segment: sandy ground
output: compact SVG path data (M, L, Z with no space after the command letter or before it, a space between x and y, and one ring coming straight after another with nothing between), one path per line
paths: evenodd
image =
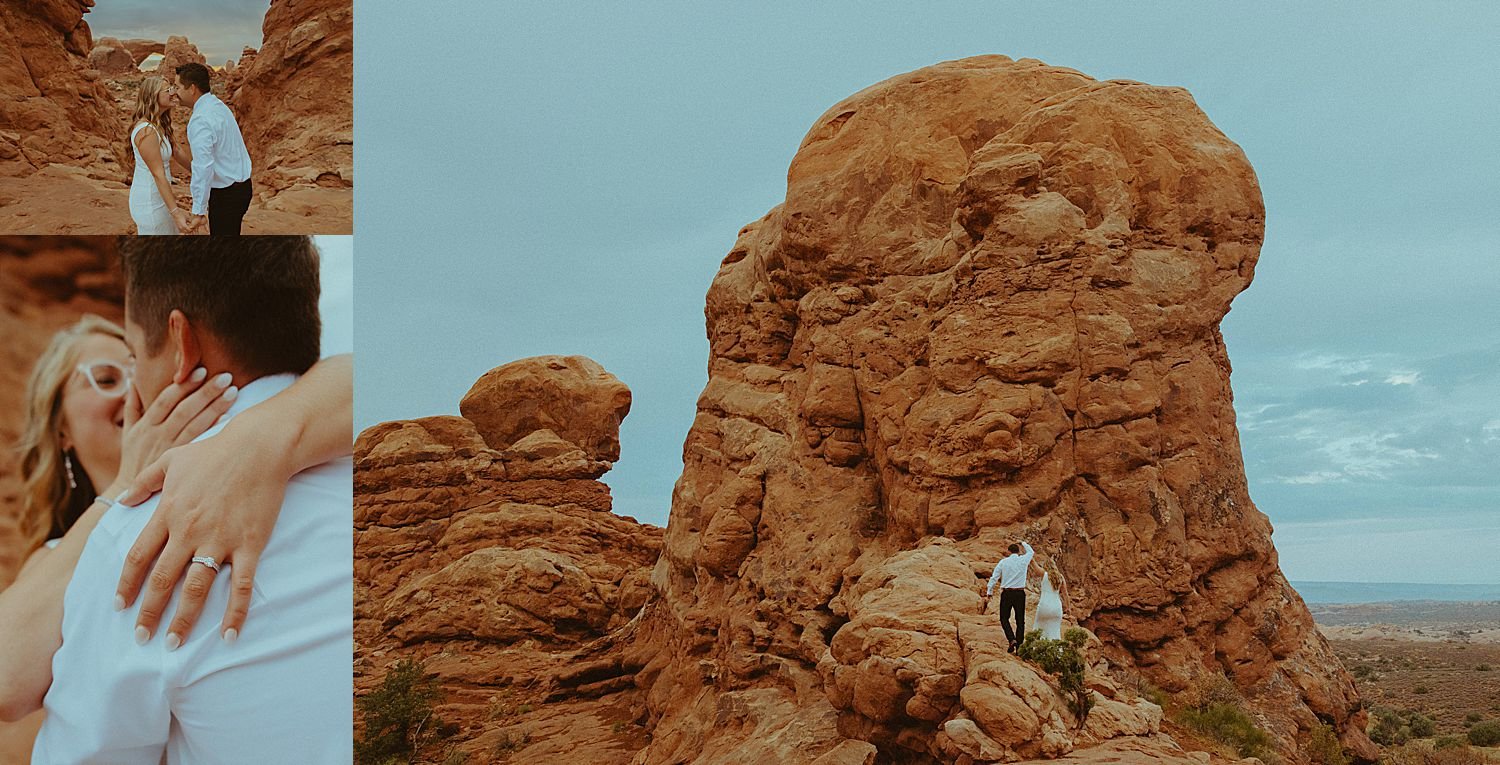
M0 178L0 234L31 234L116 235L134 233L134 225L129 212L128 187L121 182L91 178L84 169L53 165L25 178ZM352 234L353 191L348 188L299 187L290 188L268 199L259 199L253 202L244 220L244 234Z

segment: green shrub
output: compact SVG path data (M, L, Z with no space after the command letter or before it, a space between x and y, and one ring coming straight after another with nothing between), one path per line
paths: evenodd
M1480 722L1483 718L1482 712L1472 711L1465 716L1465 722L1470 724Z
M1367 733L1375 743L1387 746L1404 744L1410 737L1410 730L1404 726L1404 722L1399 714L1393 710L1385 707L1376 707L1371 713Z
M1371 665L1365 664L1361 664L1354 667L1352 674L1356 679L1368 681L1374 678L1377 674L1376 669Z
M391 762L408 762L420 753L421 749L441 732L454 730L433 714L432 706L442 695L435 677L425 674L421 666L410 659L403 659L389 669L385 678L375 690L355 701L364 724L363 734L354 741L355 762L364 765L380 765Z
M1181 722L1188 727L1208 737L1233 748L1240 757L1256 757L1267 760L1275 756L1271 738L1266 732L1257 726L1249 715L1237 705L1215 703L1203 708L1189 708L1181 711Z
M1413 710L1407 710L1404 714L1412 736L1418 738L1427 738L1436 734L1436 724L1433 719Z
M1319 724L1311 733L1303 751L1312 763L1316 765L1349 765L1349 759L1343 752L1342 746L1334 729L1329 724Z
M1469 728L1467 735L1469 743L1475 746L1490 747L1500 745L1500 720L1492 720L1478 723Z
M1434 749L1439 750L1450 749L1467 745L1462 737L1450 735L1439 737L1434 741Z
M1085 685L1085 663L1080 649L1087 639L1087 633L1083 630L1072 627L1062 641L1042 638L1040 630L1028 631L1016 654L1024 660L1038 666L1046 672L1057 676L1062 693L1077 720L1078 727L1082 728L1093 705L1092 695Z

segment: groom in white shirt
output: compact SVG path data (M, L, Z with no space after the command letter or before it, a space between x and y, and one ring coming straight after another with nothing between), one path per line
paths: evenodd
M156 498L135 507L110 507L91 534L65 593L61 647L53 657L53 681L44 701L46 716L33 751L33 762L138 765L190 763L349 763L352 758L352 463L347 456L297 474L288 483L282 511L258 565L247 628L236 637L200 627L179 644L159 637L138 643L135 610L115 610L116 583L126 555L156 508ZM154 399L174 376L201 365L212 375L228 371L241 392L223 421L200 438L212 437L230 419L288 387L320 357L319 258L308 237L262 237L216 240L141 236L121 245L126 287L126 340L136 361L133 383L146 403ZM222 613L228 604L233 560L215 572L203 613ZM175 610L181 584L163 612Z
M250 158L234 115L225 103L210 92L209 69L202 64L188 63L176 68L178 99L192 110L187 127L187 136L192 155L190 187L192 199L192 227L199 230L206 214L211 235L240 235L243 218L252 198Z

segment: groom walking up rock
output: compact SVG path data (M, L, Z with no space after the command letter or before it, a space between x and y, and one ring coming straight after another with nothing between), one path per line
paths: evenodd
M1035 552L1027 542L1021 540L1008 545L1008 555L998 562L989 580L985 595L987 603L998 581L1001 588L1000 606L1002 626L1008 641L1008 651L1014 654L1025 636L1026 587L1028 571ZM1011 620L1011 611L1015 613L1015 626L1013 631Z
M251 200L251 161L234 115L228 106L210 92L209 70L202 63L187 63L176 68L179 102L193 109L186 129L192 158L191 165L192 225L199 230L206 214L211 235L240 235L243 218Z

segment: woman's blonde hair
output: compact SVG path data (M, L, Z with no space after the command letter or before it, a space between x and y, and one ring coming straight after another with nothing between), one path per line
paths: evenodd
M172 128L170 109L162 109L158 102L158 98L165 83L161 77L147 77L140 82L131 122L131 132L136 125L143 121L149 122L157 128L161 140L170 144Z
M28 553L49 539L65 533L94 499L95 490L76 455L64 451L61 441L63 392L79 361L78 344L83 339L94 334L124 340L123 330L114 323L90 313L54 336L34 367L27 388L25 426L18 446L24 483L21 526ZM71 461L74 486L70 485L69 471L64 459Z

